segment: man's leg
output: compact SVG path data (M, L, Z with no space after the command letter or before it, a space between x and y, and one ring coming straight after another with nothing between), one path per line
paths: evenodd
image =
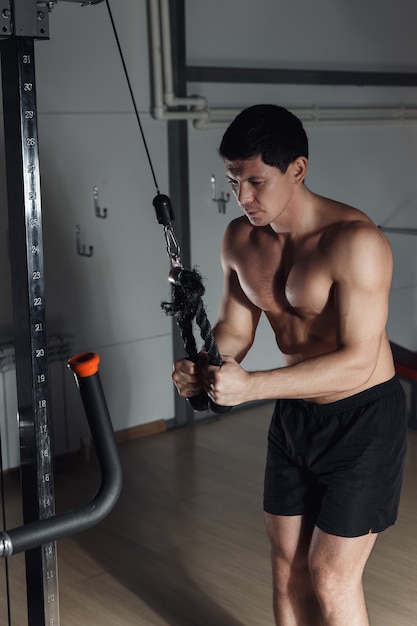
M277 516L266 513L265 517L268 536L271 542L271 552L273 579L273 601L276 626L320 626L324 624L321 615L320 607L313 588L309 570L309 551L315 522L304 516Z
M377 534L369 534L354 538L347 538L330 535L320 530L316 527L312 535L309 556L309 568L313 585L322 610L325 626L369 626L369 621L363 592L362 577L365 566L377 538Z

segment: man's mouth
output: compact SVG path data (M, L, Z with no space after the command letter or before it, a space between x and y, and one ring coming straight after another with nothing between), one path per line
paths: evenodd
M245 209L245 214L246 212L247 217L253 217L259 214L260 212L260 210L256 209L251 209L249 210Z

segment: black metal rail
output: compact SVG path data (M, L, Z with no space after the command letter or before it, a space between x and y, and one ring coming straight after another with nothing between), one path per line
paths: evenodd
M122 471L120 459L107 406L98 371L99 357L93 353L82 353L71 358L68 365L74 373L83 403L101 471L101 483L94 498L87 504L70 511L28 523L16 528L0 533L0 556L7 557L17 553L27 551L45 544L83 531L98 523L111 511L118 499L122 485Z

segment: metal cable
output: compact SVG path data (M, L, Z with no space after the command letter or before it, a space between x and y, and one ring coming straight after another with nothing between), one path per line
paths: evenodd
M155 171L150 153L144 132L139 113L135 97L133 91L129 75L120 42L115 24L109 2L109 0L106 0L106 4L114 35L117 46L122 64L130 94L136 117L143 143L151 173L157 193L160 193Z

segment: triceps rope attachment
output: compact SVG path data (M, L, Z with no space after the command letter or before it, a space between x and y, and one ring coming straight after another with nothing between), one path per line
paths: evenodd
M181 250L172 225L174 214L169 196L158 193L153 200L158 222L163 225L168 255L171 261L172 267L169 278L173 286L172 292L173 298L172 303L162 302L161 306L167 315L174 316L180 329L187 357L196 363L198 355L196 343L193 334L193 322L194 318L199 327L201 336L211 364L221 365L221 358L213 336L212 329L208 319L202 299L205 289L202 282L202 277L196 269L189 269L183 267L180 257Z

